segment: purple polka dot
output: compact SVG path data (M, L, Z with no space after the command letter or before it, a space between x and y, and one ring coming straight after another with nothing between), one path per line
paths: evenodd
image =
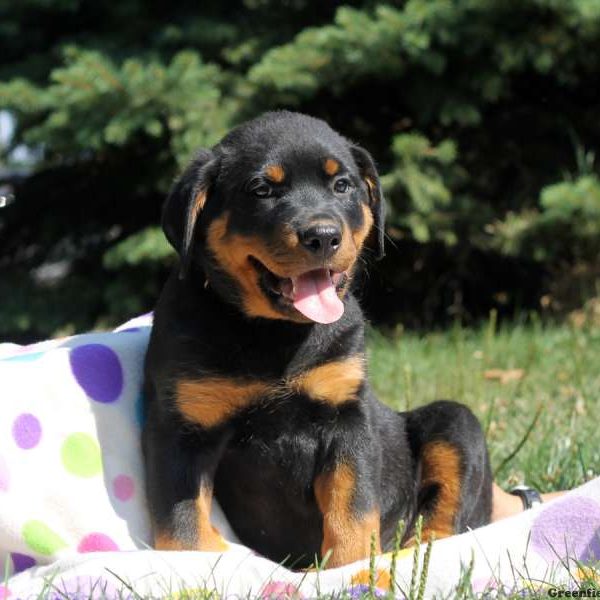
M11 553L11 557L13 565L13 569L15 574L23 571L36 565L36 560L31 556L19 553L14 552Z
M116 543L108 536L102 533L92 533L85 536L80 542L77 549L81 553L107 551L118 551L119 549Z
M55 591L54 595L43 596L51 600L63 600L67 598L74 600L86 600L90 598L118 598L124 600L132 598L126 591L121 589L122 586L118 586L102 578L86 576L77 576L67 579L53 579L51 588Z
M137 327L129 327L127 328L121 329L116 333L132 333L139 332L141 328Z
M8 469L8 466L4 458L0 455L0 492L4 492L8 491L10 483L10 473Z
M114 478L113 483L113 489L115 497L122 501L126 501L130 500L133 496L135 491L135 485L133 479L129 476L122 474Z
M533 524L531 531L531 543L533 548L549 562L556 562L569 558L584 562L600 559L600 505L595 501L589 498L575 496L554 502L541 512Z
M42 432L40 422L34 415L27 413L23 413L16 418L13 424L12 431L15 442L21 449L30 449L36 446L40 440Z
M72 349L69 356L71 369L76 380L90 398L101 403L110 403L116 401L123 389L123 371L119 358L113 350L103 344L87 344Z
M372 595L376 598L385 598L387 594L386 592L377 588L371 590L369 586L365 584L360 584L349 587L346 591L350 599L354 600L354 599L358 600L363 598L370 597Z

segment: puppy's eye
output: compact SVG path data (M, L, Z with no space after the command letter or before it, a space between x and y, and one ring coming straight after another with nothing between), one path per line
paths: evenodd
M342 178L337 180L334 184L334 190L336 193L343 194L347 192L350 189L351 185L350 181L347 179Z
M254 187L251 190L254 195L258 197L263 198L270 196L272 192L271 187L265 183L261 183Z

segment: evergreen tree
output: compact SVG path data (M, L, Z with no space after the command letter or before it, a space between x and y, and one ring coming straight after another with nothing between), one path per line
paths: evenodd
M30 177L13 179L16 201L0 211L0 296L0 334L25 339L109 324L152 307L172 255L157 226L161 204L170 183L198 146L212 145L234 124L270 108L293 108L324 118L341 132L366 146L378 160L391 209L389 234L396 240L384 265L385 279L406 290L409 285L420 307L428 293L434 313L444 314L494 264L549 267L569 261L597 262L600 249L600 182L593 152L599 146L600 3L596 0L434 0L327 2L312 0L250 0L158 3L140 1L27 0L0 3L0 108L10 112L18 127L0 162L10 169L19 168L13 149L24 144L36 152ZM511 306L517 304L522 281L515 276L489 278L489 290L480 290L482 311L503 291Z

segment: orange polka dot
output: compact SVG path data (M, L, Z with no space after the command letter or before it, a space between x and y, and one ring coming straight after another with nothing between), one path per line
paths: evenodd
M375 580L375 587L382 589L390 589L391 585L390 577L389 573L380 569L376 569ZM364 584L369 585L370 581L370 571L365 569L358 572L351 577L351 582L353 585L360 584Z

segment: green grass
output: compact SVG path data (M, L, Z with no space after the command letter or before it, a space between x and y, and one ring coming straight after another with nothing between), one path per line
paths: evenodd
M420 335L400 332L388 337L374 330L369 332L368 340L370 376L376 392L383 401L398 409L414 408L437 398L451 398L467 404L480 419L485 429L493 467L499 484L510 485L523 481L544 491L572 488L600 473L600 445L596 442L600 418L600 328L577 329L569 325L542 325L539 321L496 328L494 318L488 325L474 330L457 326L448 331ZM523 378L503 383L485 378L485 372L493 369L523 369Z

